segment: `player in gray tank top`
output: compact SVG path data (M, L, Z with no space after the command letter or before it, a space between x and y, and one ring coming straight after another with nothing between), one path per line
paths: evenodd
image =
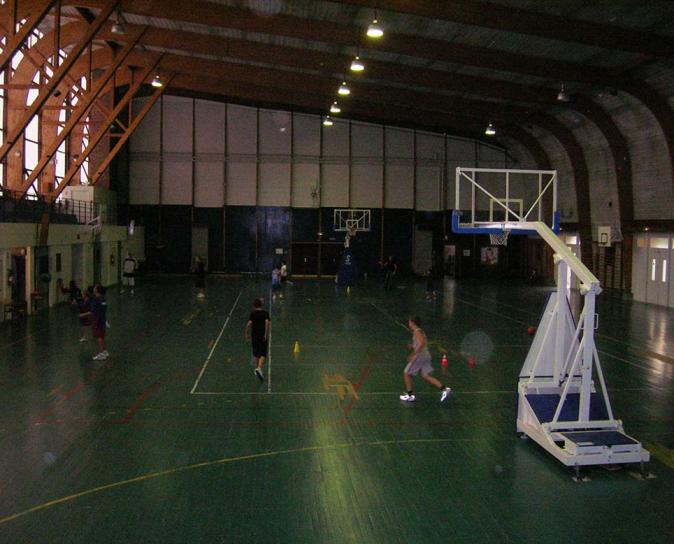
M408 320L408 325L412 333L412 344L408 347L412 348L412 352L408 357L403 376L406 392L399 396L401 400L407 402L413 402L417 399L413 392L412 383L412 377L421 374L421 378L428 383L441 391L441 396L440 401L444 402L448 397L451 392L451 388L443 385L440 381L430 375L433 371L431 356L428 346L426 335L420 327L421 321L419 317L413 317Z

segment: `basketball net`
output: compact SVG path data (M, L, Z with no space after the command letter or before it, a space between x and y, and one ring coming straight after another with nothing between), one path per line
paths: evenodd
M507 246L507 244L509 233L508 229L496 234L491 233L489 234L490 238L491 245L498 246Z

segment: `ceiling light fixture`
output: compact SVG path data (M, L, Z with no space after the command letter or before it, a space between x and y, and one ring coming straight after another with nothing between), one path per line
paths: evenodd
M375 10L373 21L369 25L367 29L366 35L371 38L378 39L383 37L384 33L377 19L377 14Z
M360 72L364 71L365 67L359 56L357 55L353 61L352 61L350 66L350 70L354 72Z
M342 96L346 96L350 95L351 92L347 85L345 81L343 81L338 90L338 94Z
M564 83L561 83L561 88L557 96L557 100L561 102L565 102L565 103L570 101L570 98L568 94L565 89Z
M120 10L117 10L116 15L116 19L111 28L112 33L117 35L121 35L125 34L125 28Z
M488 125L485 130L485 134L489 136L494 136L496 133L496 131L493 125L490 120Z
M323 121L323 125L327 127L332 126L333 124L333 122L329 115L326 115Z
M336 114L341 113L341 109L338 104L337 101L334 101L330 108L330 113Z
M151 83L152 87L159 88L161 88L163 85L159 76L160 75L155 75Z

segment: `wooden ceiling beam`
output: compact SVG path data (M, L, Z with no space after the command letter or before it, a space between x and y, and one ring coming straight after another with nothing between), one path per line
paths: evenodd
M331 21L304 18L283 14L260 17L250 10L201 1L181 2L162 2L156 1L138 2L122 0L123 12L141 16L158 17L188 23L207 25L215 27L280 36L355 48L361 43L362 50L370 49L387 53L400 54L430 60L529 75L560 81L573 81L610 86L616 86L613 80L618 77L619 72L600 67L531 55L510 53L490 48L387 31L385 39L378 43L362 41L365 29L359 26L336 23ZM65 4L98 6L103 0L64 0ZM174 31L163 31L169 35Z

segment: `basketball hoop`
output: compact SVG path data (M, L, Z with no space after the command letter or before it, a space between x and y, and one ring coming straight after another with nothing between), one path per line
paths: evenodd
M499 233L489 233L491 245L498 246L507 246L508 238L509 234L509 230L504 230Z

